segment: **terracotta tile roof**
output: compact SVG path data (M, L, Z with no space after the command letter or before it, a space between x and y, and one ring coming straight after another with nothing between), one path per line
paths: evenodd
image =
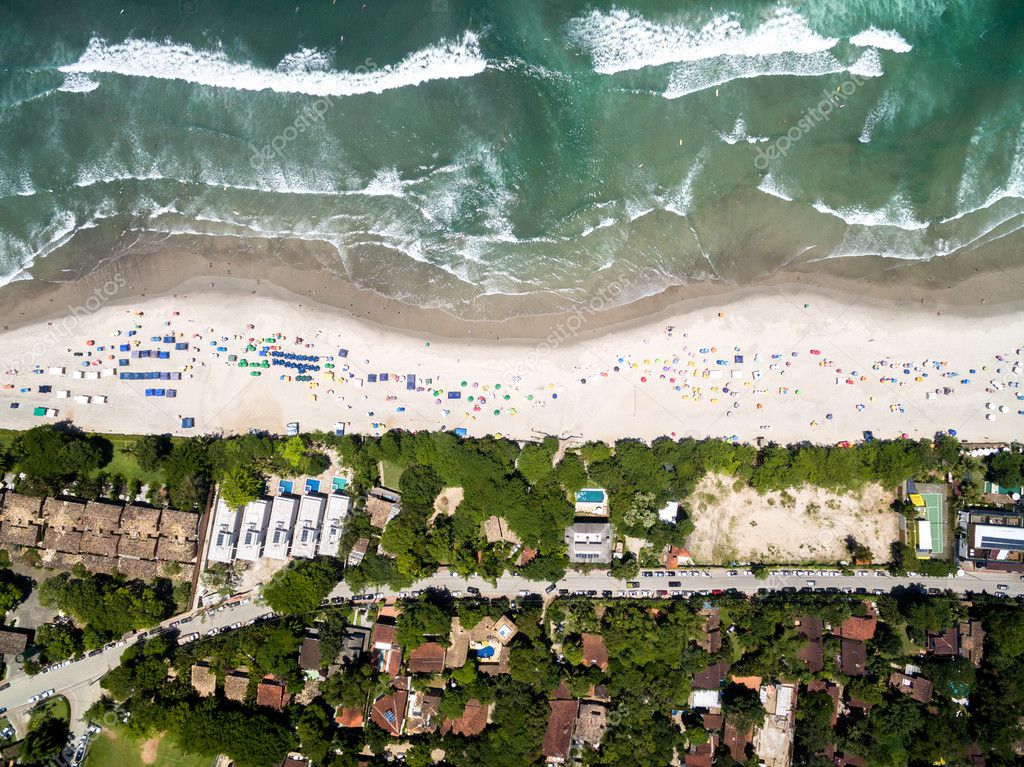
M730 722L726 722L724 726L723 739L724 744L729 751L734 761L741 763L747 762L746 751L747 745L751 742L752 730L741 732Z
M16 655L24 651L27 645L29 634L22 631L15 631L7 629L0 629L0 654L5 656L10 655Z
M396 493L378 488L376 488L367 496L365 508L370 518L370 522L372 526L383 530L398 508L400 496Z
M44 536L43 543L43 548L51 549L58 552L76 554L80 552L81 546L82 533L77 531L61 532L57 527L48 527Z
M197 513L167 509L161 511L159 532L160 536L166 536L180 540L196 540L198 536L198 526L200 517Z
M437 730L439 724L441 695L438 691L427 691L418 693L410 694L405 731L407 735L428 733Z
M754 675L748 676L738 676L732 675L730 679L732 683L745 687L750 690L757 692L761 689L762 677Z
M226 674L224 680L224 695L227 699L239 702L244 701L250 681L248 675L239 671L231 671Z
M493 514L481 523L484 535L488 543L505 542L516 544L521 544L521 541L515 533L509 529L507 521L502 517Z
M384 623L379 620L373 624L370 640L371 648L375 648L381 645L395 646L397 630L394 623Z
M282 710L287 700L287 693L284 684L271 675L267 675L258 683L256 699L257 705L268 707L278 711Z
M432 674L439 673L444 669L445 653L444 646L436 642L428 642L411 651L408 662L408 672L415 674Z
M157 542L156 538L132 538L126 535L121 535L118 539L117 554L120 556L141 559L151 559L155 558Z
M874 637L877 624L877 616L874 607L866 603L867 613L866 617L851 616L844 620L839 629L834 632L836 636L848 639L866 641Z
M960 644L960 655L966 658L976 667L980 666L983 655L985 632L980 621L961 622L959 626Z
M157 562L148 560L126 559L122 558L116 560L116 566L119 572L130 578L144 580L151 580L155 578L159 575L159 567Z
M709 713L702 714L702 721L704 728L710 732L716 731L722 729L724 722L724 715L720 713L715 714Z
M473 737L483 732L487 725L490 706L481 703L476 699L470 699L467 703L462 715L454 720L445 720L442 730L443 735L449 733L464 737Z
M19 525L23 526L33 522L40 522L42 518L41 512L43 499L12 492L6 492L3 497L3 505L2 518L6 521L12 521Z
M47 498L43 504L42 514L48 526L52 526L64 531L85 529L87 521L85 515L85 503L74 499Z
M550 715L542 746L542 753L545 757L566 759L570 756L573 725L579 709L579 702L575 700L549 700Z
M890 676L888 684L901 693L908 696L917 701L923 703L927 703L932 700L933 690L933 685L931 681L922 677L916 677L894 671Z
M936 656L945 657L950 657L959 654L959 635L957 627L954 626L941 633L933 633L929 632L926 638L926 648Z
M386 732L396 737L401 735L404 724L408 699L408 692L399 690L389 695L380 697L371 705L370 718L374 723Z
M846 638L841 639L841 669L843 673L849 676L863 676L865 673L865 667L867 659L866 647L865 642Z
M111 574L117 568L118 562L117 558L85 553L80 555L79 560L83 566L91 572Z
M7 521L3 521L0 525L0 542L32 547L39 546L41 529L39 526L32 524L25 526L15 525Z
M85 520L85 529L107 533L113 533L119 530L123 505L100 501L88 501L85 506L84 514Z
M92 532L82 533L80 548L82 552L100 556L111 557L115 556L117 550L118 540L117 536Z
M351 707L340 707L336 710L335 721L340 727L351 728L361 728L364 724L364 717L362 708L356 706Z
M582 663L586 667L596 666L602 670L606 670L609 664L607 648L603 636L596 634L582 633L583 658Z
M160 536L157 547L157 559L164 561L174 561L184 563L191 563L195 561L197 556L197 544L195 540L183 541L179 541L171 538Z
M208 697L214 695L216 688L216 676L210 667L204 664L194 664L191 668L191 682L192 686L199 695L203 697Z
M713 654L720 652L722 645L722 640L720 628L720 615L717 609L702 610L704 618L701 635L697 639L697 644L706 651Z
M155 537L158 533L161 514L161 510L130 503L122 509L120 524L121 532L141 537Z
M820 618L810 617L803 617L799 619L798 633L806 640L806 644L799 649L796 654L797 659L802 661L812 673L816 673L824 669L823 643L822 638L824 627L823 622Z

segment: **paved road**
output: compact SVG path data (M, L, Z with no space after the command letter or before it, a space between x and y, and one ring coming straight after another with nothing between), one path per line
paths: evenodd
M632 588L624 580L613 578L603 572L570 573L556 585L556 589L570 592L596 592L596 597L610 591L613 597L636 597L674 595L732 589L751 594L761 589L803 589L812 585L816 589L838 588L884 594L897 587L922 586L930 589L951 590L961 595L984 592L1024 596L1024 583L1013 573L968 573L952 578L896 577L870 570L862 570L852 576L843 576L834 571L805 571L779 568L766 579L758 579L744 569L700 568L681 568L672 575L665 571L643 570L635 580L639 585ZM10 678L8 687L0 692L0 705L7 708L13 722L23 723L27 712L35 705L27 703L30 697L50 689L68 698L72 709L72 730L77 740L86 731L86 723L80 720L84 713L103 693L97 681L108 671L117 666L124 650L128 645L141 639L146 632L140 632L103 649L98 653L33 677L20 673ZM493 585L477 577L467 579L441 571L436 575L418 582L407 593L385 589L377 594L390 597L430 588L439 588L470 597L469 587L479 589L484 597L504 596L515 598L524 592L546 595L546 585L515 576L503 576ZM196 632L203 636L212 628L225 629L237 623L243 625L270 611L256 600L249 599L212 611L200 611L187 615L177 629L184 635ZM330 599L348 599L353 596L347 585L341 582L331 593ZM148 634L167 629L183 620L180 616L165 622Z

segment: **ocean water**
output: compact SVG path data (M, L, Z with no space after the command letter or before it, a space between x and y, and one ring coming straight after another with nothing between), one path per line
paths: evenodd
M582 302L602 286L629 275L616 301L628 301L676 285L712 280L740 284L809 262L843 264L847 275L877 270L880 255L890 267L955 258L1003 264L1020 252L1024 222L1024 3L1008 0L721 0L715 3L438 0L316 1L163 0L159 2L8 0L0 5L0 284L45 273L71 279L135 237L172 233L299 238L328 245L324 268L358 285L426 307L490 296L549 297L561 306Z

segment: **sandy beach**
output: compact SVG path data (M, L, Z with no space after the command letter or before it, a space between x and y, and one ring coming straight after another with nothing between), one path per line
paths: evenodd
M866 429L881 437L929 437L947 429L970 441L1006 440L1019 434L1018 383L1024 375L1024 317L1009 306L946 311L933 305L898 304L796 286L770 286L672 303L646 317L615 319L599 302L578 312L511 323L473 324L454 320L418 332L416 310L378 309L396 328L249 276L194 277L172 288L117 261L88 279L62 289L77 292L75 304L65 295L21 309L48 319L26 319L2 333L0 425L23 429L52 418L33 415L36 407L52 408L84 429L108 432L235 433L257 428L282 433L287 422L298 421L302 430L333 429L339 421L352 433L381 433L389 429L457 429L526 439L548 434L581 439L715 436L743 440L836 442L860 439ZM173 377L122 380L125 373L167 373ZM194 418L194 430L182 432L181 418ZM19 321L10 304L4 321ZM162 389L165 396L146 396L146 389Z

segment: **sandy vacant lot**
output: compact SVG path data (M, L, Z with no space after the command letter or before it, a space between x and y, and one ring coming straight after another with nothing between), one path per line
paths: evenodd
M851 536L871 549L877 562L889 559L891 543L898 538L897 515L889 508L894 496L878 485L869 485L857 494L836 494L821 488L808 487L783 493L772 492L762 496L749 487L731 477L710 474L697 485L689 504L696 528L689 541L689 550L697 563L725 563L733 561L798 562L813 561L830 562L848 558L847 538Z

